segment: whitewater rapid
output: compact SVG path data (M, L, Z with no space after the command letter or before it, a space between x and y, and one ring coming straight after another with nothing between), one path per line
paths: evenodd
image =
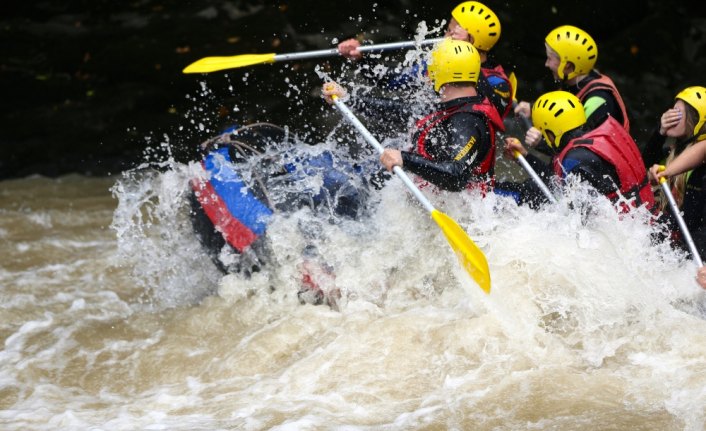
M189 182L199 171L198 164L168 161L144 165L112 178L70 176L54 179L35 177L0 182L0 335L0 428L10 430L88 429L93 430L226 430L403 430L430 429L477 430L558 429L703 430L706 422L706 334L703 291L694 283L695 268L685 255L654 239L660 229L645 211L621 217L606 200L593 197L581 184L569 184L558 203L534 211L497 195L427 193L436 207L456 220L486 255L493 288L487 296L460 267L438 227L395 178L373 196L367 216L357 221L333 220L305 209L275 215L268 227L273 262L251 277L220 274L198 242L189 219ZM299 303L302 250L311 240L300 227L316 226L316 246L332 269L341 295L336 308ZM313 150L365 147L365 142L336 123L328 137ZM198 109L188 118L194 128L204 129ZM405 137L381 136L384 145L398 145ZM157 138L155 144L168 149L174 142Z

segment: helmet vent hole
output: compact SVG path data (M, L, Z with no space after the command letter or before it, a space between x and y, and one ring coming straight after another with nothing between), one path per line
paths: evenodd
M698 99L701 99L702 98L700 94L700 92L697 92L695 93Z
M495 32L491 32L493 33L489 33L489 36L495 36L498 34Z
M589 52L593 50L594 46L592 45L588 47L587 50L588 52L589 50Z
M543 104L542 107L542 108L546 107L547 103L548 103L548 99L545 99Z
M569 99L568 101L567 99L567 101L572 108L575 108L576 107L574 103Z
M496 23L494 22L490 24L489 23L489 27L495 27L496 25Z
M566 38L569 39L570 39L570 32L567 31L566 34Z
M582 42L582 45L585 45L588 41L585 37Z
M475 5L472 5L469 10L471 12L473 12L475 8Z
M575 36L575 41L578 41L580 37L581 36L577 33Z
M597 57L595 56L597 55L591 55L593 56L589 56L588 59L591 60Z
M563 108L561 109L559 109L554 115L555 118L562 114L564 112Z
M479 15L483 15L482 14L484 10L482 7L478 12Z
M552 102L548 109L549 111L553 110L554 106L555 108L556 102Z

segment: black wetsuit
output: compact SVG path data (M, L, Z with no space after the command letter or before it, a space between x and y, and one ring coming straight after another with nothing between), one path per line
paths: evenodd
M706 163L693 170L687 182L682 208L684 220L690 232L702 259L706 258Z
M426 180L443 189L457 191L463 190L471 181L476 180L484 181L484 178L474 178L473 170L481 164L492 149L493 142L485 117L481 114L462 109L435 125L428 133L425 139L424 149L432 159L426 158L419 154L417 149L413 152L402 151L403 167L407 170L420 176ZM460 98L439 104L437 111L453 109L465 104L480 104L483 100L482 96ZM421 130L417 130L413 138L413 142L416 147Z
M688 179L681 208L684 220L695 244L701 255L702 259L706 257L706 165L702 165L693 170ZM669 147L665 145L667 137L659 134L656 129L643 150L643 158L647 169L656 164L663 164L669 153ZM678 231L679 227L671 212L668 208L663 214L661 220L669 224L674 233ZM687 145L694 141L694 137L683 140L679 140L675 142L676 149L675 154L679 154L685 149ZM681 245L686 249L685 243ZM677 237L682 238L680 233Z

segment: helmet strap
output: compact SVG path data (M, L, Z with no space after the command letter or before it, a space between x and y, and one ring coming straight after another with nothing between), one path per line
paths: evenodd
M557 76L561 79L559 80L565 81L567 80L567 76L564 72L566 64L565 60L561 60L560 63L557 68Z

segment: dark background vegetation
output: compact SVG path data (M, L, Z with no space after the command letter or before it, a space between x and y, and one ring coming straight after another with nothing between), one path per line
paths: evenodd
M259 66L206 75L183 75L181 69L204 56L271 52L284 53L332 47L334 39L359 35L379 43L411 39L418 22L446 19L458 1L433 2L417 0L358 2L296 0L268 3L245 0L144 0L4 1L0 29L0 179L34 174L53 175L75 172L92 175L114 174L145 159L147 149L159 152L168 146L177 158L189 158L198 142L228 124L270 121L297 129L309 127L320 119L323 107L317 93L320 82L314 71L315 64L342 62L336 59ZM502 39L495 49L498 60L519 75L519 99L531 100L554 86L544 65L543 37L555 26L570 23L588 30L599 44L598 69L612 76L621 90L630 111L634 135L640 143L650 134L663 110L671 105L677 91L689 85L706 85L706 18L697 2L682 3L647 0L573 2L489 0L484 2L499 14L503 27Z

